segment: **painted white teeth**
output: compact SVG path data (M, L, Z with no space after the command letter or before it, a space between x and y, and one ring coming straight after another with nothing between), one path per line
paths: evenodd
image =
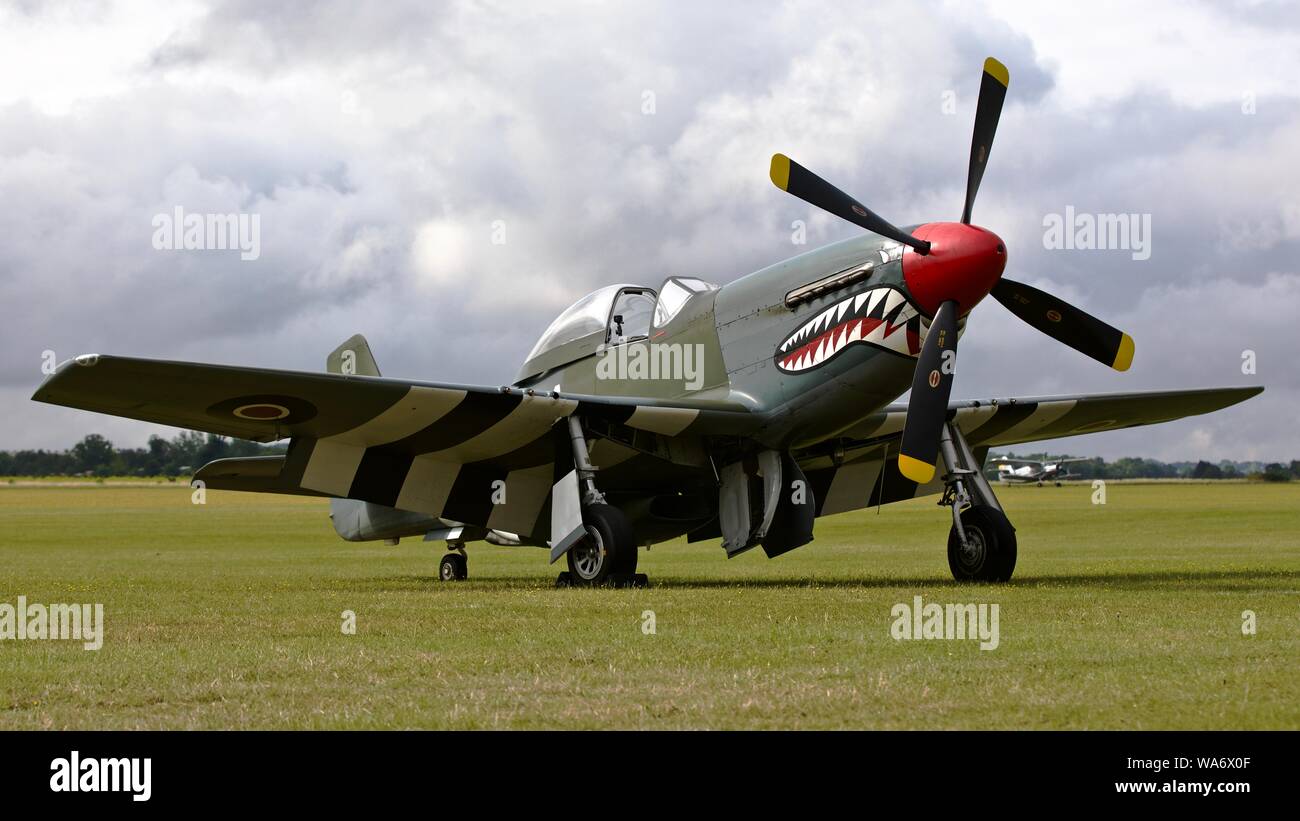
M887 317L903 300L902 295L897 290L889 289L885 306L885 316Z
M824 332L830 327L834 320L836 309L834 305L824 311L819 321L819 332Z
M874 313L881 300L885 298L887 289L876 289L870 292L871 296L871 301L868 310L868 314Z
M783 371L796 372L816 367L836 356L851 343L862 341L908 356L912 356L907 331L909 324L919 316L917 327L923 340L931 325L898 289L890 287L878 287L846 298L825 309L807 322L792 336L785 341L780 349L783 356L780 363ZM875 316L885 321L865 327L866 322L858 322L837 335L829 333L843 324L851 315L854 320Z

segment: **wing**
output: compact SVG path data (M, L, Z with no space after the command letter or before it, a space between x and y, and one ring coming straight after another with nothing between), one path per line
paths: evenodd
M1153 424L1211 412L1239 403L1264 391L1262 386L1137 393L1044 397L982 401L968 400L949 403L948 419L955 419L979 461L984 462L988 448ZM938 493L944 488L939 478L921 486L903 477L897 469L898 442L906 419L906 405L892 405L845 431L841 439L804 450L795 455L814 492L819 516Z
M745 431L757 420L745 407L725 402L684 403L632 398L567 395L514 388L452 385L353 375L299 372L89 355L62 364L32 395L38 401L257 441L292 440L286 456L216 461L197 474L209 487L351 498L518 533L549 535L547 498L555 480L553 473L571 458L565 427L555 423L574 413L668 436Z
M1003 446L1159 423L1215 411L1236 404L1262 392L1263 387L1244 387L1152 392L955 401L949 404L948 418L956 420L971 446ZM906 415L906 405L892 405L849 429L845 436L866 441L888 438L901 432Z

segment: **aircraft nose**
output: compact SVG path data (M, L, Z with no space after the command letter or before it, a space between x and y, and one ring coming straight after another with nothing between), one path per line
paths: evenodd
M953 300L958 303L958 315L964 315L989 293L1001 277L1007 258L1005 244L996 234L976 226L960 223L931 223L920 226L913 235L931 243L930 254L922 255L908 247L903 254L902 266L905 283L915 303L932 317L944 301Z

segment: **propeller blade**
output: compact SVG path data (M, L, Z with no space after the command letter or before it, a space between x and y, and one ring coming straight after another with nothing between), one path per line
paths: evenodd
M1006 67L996 59L989 57L985 61L976 111L969 164L965 202L961 222L970 225L973 204L979 188L994 138L1009 83L1009 73Z
M929 252L930 244L896 227L815 174L784 155L778 153L773 155L770 170L770 178L777 187L811 204L867 230L908 245L923 255Z
M1130 336L1083 311L1043 291L1003 277L992 290L991 295L1016 316L1045 334L1118 371L1126 371L1131 365L1134 353L1134 342Z
M951 299L940 304L931 324L916 365L898 462L900 472L907 478L922 485L934 478L941 432L947 416L948 404L955 368L957 341L957 303Z

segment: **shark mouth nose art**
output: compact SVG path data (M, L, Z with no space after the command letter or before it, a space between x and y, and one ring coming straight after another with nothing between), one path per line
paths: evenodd
M787 373L805 372L825 364L855 343L864 343L889 352L908 357L918 357L929 322L898 288L882 286L847 297L823 311L798 329L778 347L775 358L778 369Z

